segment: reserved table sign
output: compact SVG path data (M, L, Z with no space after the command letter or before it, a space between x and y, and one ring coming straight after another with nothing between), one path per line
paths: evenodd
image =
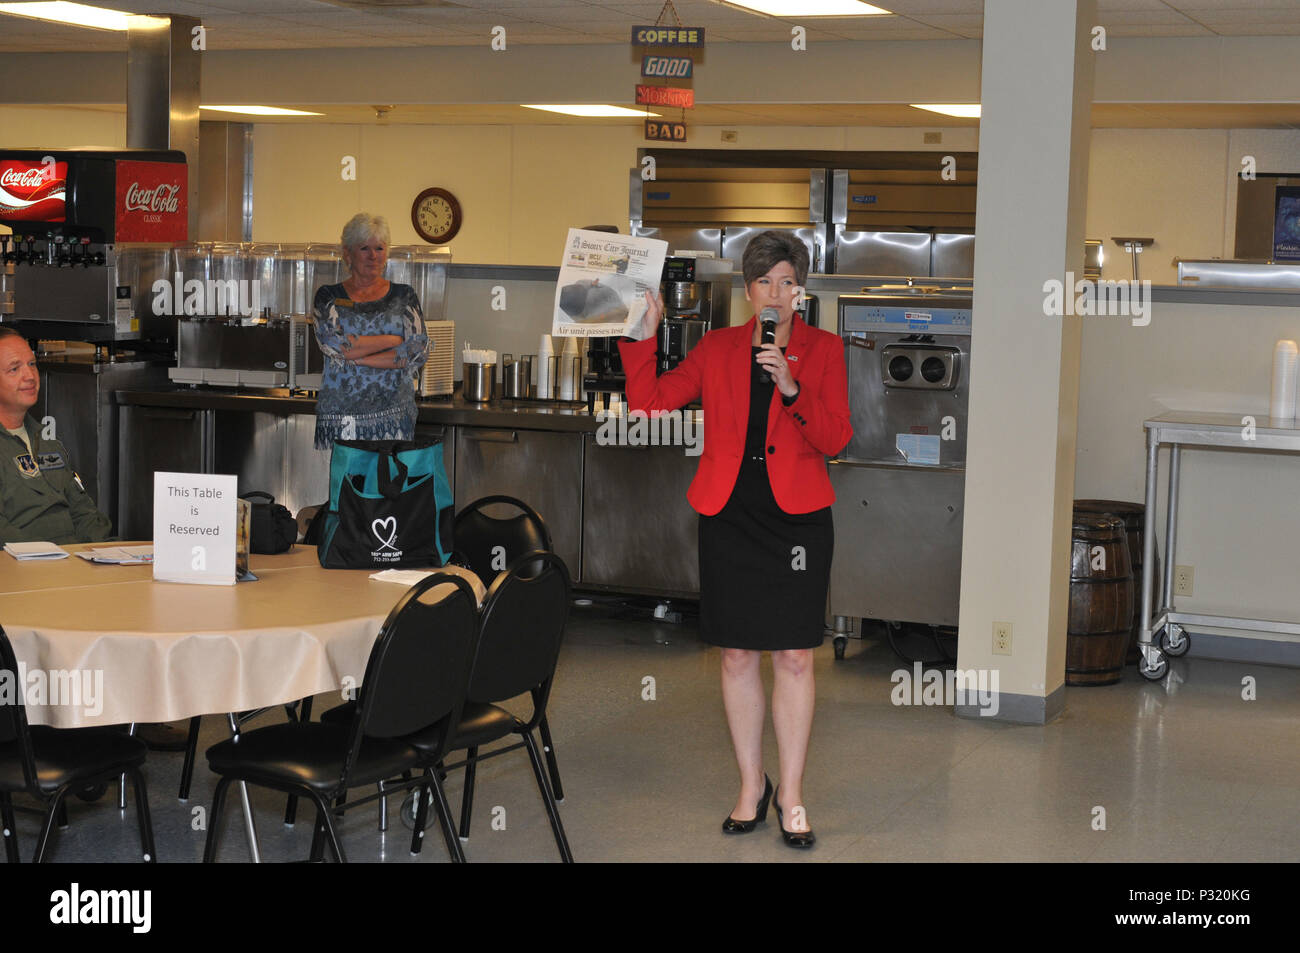
M237 476L226 475L156 472L154 502L154 549L153 574L155 581L220 585L233 585L236 580Z

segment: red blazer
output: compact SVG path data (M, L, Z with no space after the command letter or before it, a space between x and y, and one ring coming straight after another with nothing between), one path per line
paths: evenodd
M724 508L734 488L742 462L749 409L752 341L756 317L744 325L713 330L704 336L677 368L657 378L655 374L656 339L619 343L626 376L629 410L672 410L701 399L704 411L704 446L698 470L687 494L691 506L702 515L715 515ZM830 505L835 499L824 458L842 450L852 436L843 345L839 336L810 327L796 315L786 353L791 375L801 388L795 402L786 408L779 390L774 390L766 435L767 471L775 499L783 511L792 514L807 513Z

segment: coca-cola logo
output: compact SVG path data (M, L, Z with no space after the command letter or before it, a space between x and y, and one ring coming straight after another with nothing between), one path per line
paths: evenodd
M179 208L181 185L162 184L150 189L141 189L138 182L132 182L126 191L125 211L163 212L176 213Z
M0 187L9 188L35 188L43 184L48 179L53 179L53 169L48 172L44 166L40 166L19 170L7 168L0 172Z

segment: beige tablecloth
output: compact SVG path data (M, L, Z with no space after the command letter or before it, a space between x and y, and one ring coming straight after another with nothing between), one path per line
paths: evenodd
M77 558L33 565L0 555L0 622L15 648L30 723L69 727L178 720L198 714L223 713L279 704L361 683L372 645L387 614L406 591L402 586L371 580L368 571L322 570L312 547L300 546L281 556L252 556L252 570L260 580L227 587L152 582L150 566L98 566ZM451 568L470 580L482 599L483 587L472 573Z

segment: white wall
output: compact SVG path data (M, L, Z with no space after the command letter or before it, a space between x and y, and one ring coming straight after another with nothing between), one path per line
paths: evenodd
M125 144L125 113L118 111L32 106L0 106L0 147L21 148L71 149L86 146L124 148Z

